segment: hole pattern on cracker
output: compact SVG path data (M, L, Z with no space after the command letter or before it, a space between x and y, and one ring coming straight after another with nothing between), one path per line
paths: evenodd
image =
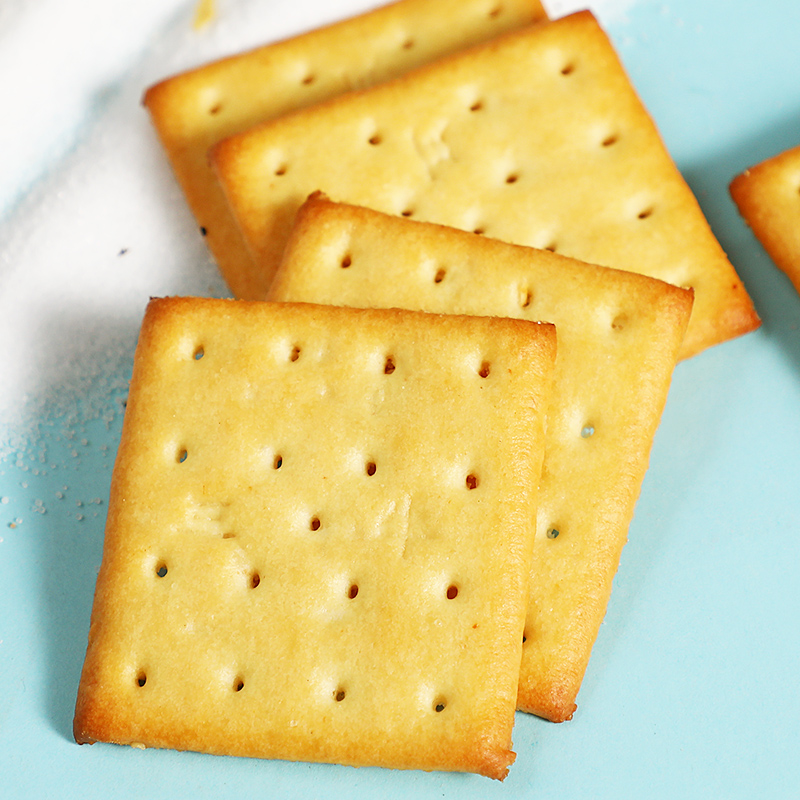
M585 151L589 153L589 158L593 158L600 162L606 162L610 163L632 144L632 139L624 138L621 146L617 147L618 139L616 134L609 134L609 126L603 125L600 129L592 127L582 143ZM562 232L558 224L558 220L544 219L535 220L534 226L544 230L549 226L556 230L565 252L569 253L572 238L568 229ZM609 324L613 331L621 331L625 325L626 321L623 315L613 316L613 310L600 321L606 332L610 335L608 328ZM637 212L642 205L637 199L632 208L626 209L627 213L620 215L628 225L636 226ZM558 74L558 63L551 70L550 80L564 87L566 93L578 84L574 81L562 81ZM503 170L492 171L493 187L498 188L503 192L509 191L500 185L509 165L505 161ZM524 162L520 166L525 169L525 184L529 181L535 183L537 177L535 169ZM578 419L571 424L567 434L572 442L576 441L582 420ZM483 122L476 117L468 116L463 110L464 106L460 106L461 112L461 120L468 120L468 124L476 127ZM453 274L454 279L453 283L448 282L447 291L453 284L457 286L461 276L458 268ZM547 244L549 249L556 250L555 241L551 239L547 240L543 237L539 245ZM417 202L419 203L419 213L424 219L425 213L424 198L420 197ZM576 530L565 536L566 544L570 544L570 540L580 535L580 531ZM556 538L558 534L558 529L554 527L551 531L551 538ZM543 288L541 302L545 302L547 298L547 292ZM530 297L528 301L520 301L519 306L524 307L529 305ZM584 77L582 72L577 77L578 81ZM428 282L427 286L432 294L433 290ZM425 275L426 279L430 281L429 275ZM611 150L603 150L602 146ZM574 422L579 423L573 428ZM545 532L540 529L540 535ZM590 452L581 447L586 453ZM590 65L585 68L589 69Z
M224 527L216 531L217 541L211 541L204 553L224 553L223 559L229 559L229 553L242 552L242 564L232 558L223 562L226 570L217 572L227 579L226 571L235 565L235 593L248 598L246 606L261 613L263 599L280 590L280 577L276 577L270 561L263 561L247 528L237 517L223 519ZM211 665L208 670L201 662L198 671L201 680L207 680L218 698L227 698L226 702L251 703L253 696L257 697L265 683L263 670L259 672L259 666L243 658L231 667ZM275 471L285 468L283 452L289 452L290 469L286 479L306 468L310 460L303 457L305 453L300 446L286 439L281 431L273 436L276 441L261 442L253 449L251 458L257 459L262 474L270 481L281 480L281 492L285 483L284 475L278 476ZM336 613L343 613L339 609L347 608L349 614L361 615L364 604L368 608L374 603L373 580L355 571L350 574L345 573L335 585L334 606ZM312 512L321 514L311 519L311 528L321 516L329 530L335 535L341 525L326 506L316 505L310 500L305 512L301 503L299 516L295 509L290 514L300 523L293 530L306 535L297 537L304 548L309 541L315 547L327 539L311 537L303 530ZM332 706L343 701L347 704L341 711L346 712L351 702L355 705L363 701L363 685L341 685L336 682L344 676L336 675L337 665L333 664L333 680L326 684L320 695ZM360 441L348 447L348 463L354 474L376 475L379 465L383 470L382 450L371 451ZM182 472L182 476L188 474L190 480L199 479L205 489L207 479L202 474L206 465L204 460L207 454L215 451L202 436L206 428L185 430L195 461L191 470ZM383 378L380 374L381 363L392 366L386 372L394 372L394 356L384 357L383 348L392 343L381 340L376 348L369 350L369 359L365 359L363 370L376 385L382 384ZM475 358L475 349L471 348L455 360L454 369L467 385L478 386L475 380L476 364L480 364L480 350ZM291 368L293 375L298 374L287 362L287 353L293 340L283 333L271 348L266 348L267 355L284 375ZM431 705L436 689L442 689L441 685L430 692L412 694L408 700L412 705L416 702L415 713L422 711L433 716L444 711L449 700L441 697L431 712ZM174 577L185 584L182 590L196 582L192 579L199 574L191 561L191 554L182 550L175 550L182 555L175 563ZM444 599L470 601L469 592L462 594L456 583L447 584L453 577L445 575L444 581L436 586L436 600L445 606ZM199 488L184 490L188 499L187 506L216 506L227 503L228 495L201 497ZM140 695L142 702L148 696L163 690L171 678L169 671L153 661L153 673L152 692ZM311 336L302 339L304 364L316 365L317 343ZM219 344L208 339L206 343L209 353L213 352L215 369L218 364L224 365L231 359ZM403 371L415 375L413 353L410 357L404 343L403 351L396 355L402 361ZM175 453L175 443L167 441L165 466L168 475L173 469L170 456ZM186 365L187 355L191 356L193 344L192 340L183 340L183 348L178 356ZM135 662L122 674L129 688L139 665ZM155 559L151 555L144 564L143 573L152 580ZM464 481L466 471L463 464L456 463L452 469L457 481ZM192 367L185 366L195 377L197 387L204 387L206 377ZM170 559L172 551L165 549L154 554ZM234 540L238 536L238 540L222 546L218 539L227 538ZM386 459L390 469L386 471L391 475L394 462L390 457ZM166 598L167 593L160 591L153 594L157 597ZM223 592L234 594L222 581ZM260 478L247 476L247 481L254 483ZM231 527L238 529L238 534L227 533ZM259 587L259 595L247 594ZM467 488L475 488L469 485L470 476L466 476ZM254 567L257 563L265 578ZM186 519L194 519L188 510ZM450 693L450 703L457 696ZM311 598L308 606L313 606L315 600ZM170 560L170 574L174 564ZM163 586L174 590L177 586ZM370 493L375 485L374 481L370 487ZM449 693L453 689L445 684ZM461 612L455 608L456 616ZM203 548L207 542L200 542ZM328 596L324 602L331 602ZM298 336L296 330L291 335ZM349 694L352 688L352 701ZM331 701L331 692L335 693Z
M612 330L616 331L620 331L624 329L628 325L629 321L629 316L625 313L619 313L612 319L611 326Z

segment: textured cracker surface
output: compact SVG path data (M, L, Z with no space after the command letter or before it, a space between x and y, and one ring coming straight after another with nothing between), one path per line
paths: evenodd
M800 144L758 164L736 177L730 187L731 194L744 218L777 266L788 275L796 289L800 292Z
M182 189L222 273L236 297L262 300L269 284L266 276L256 268L207 161L208 149L222 139L290 111L316 103L343 92L384 81L441 56L546 17L538 0L401 0L359 16L285 40L215 62L161 81L146 92L144 101Z
M384 85L293 114L222 142L211 152L235 215L266 276L274 274L296 210L309 194L319 189L334 199L478 232L501 240L554 250L589 262L643 273L695 290L695 306L681 355L686 356L757 327L758 320L743 286L709 228L696 201L666 151L649 116L636 95L608 39L589 11L509 34Z
M555 322L558 334L557 368L549 411L519 699L520 708L557 721L570 716L606 606L683 336L691 311L692 293L643 276L584 264L552 253L511 245L440 226L410 221L313 197L302 208L271 291L274 300L306 300L358 306L398 306L442 313L491 314Z
M152 300L143 325L112 485L104 550L75 717L75 738L239 755L427 769L468 770L502 779L515 755L510 750L532 546L535 498L543 447L543 419L555 351L554 327L514 321L217 300Z

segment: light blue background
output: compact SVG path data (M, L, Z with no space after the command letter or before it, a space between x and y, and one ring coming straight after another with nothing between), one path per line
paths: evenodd
M572 722L556 725L519 713L514 740L518 759L504 785L478 777L283 763L106 746L78 747L71 739L71 721L102 540L105 508L129 363L108 379L108 413L76 404L72 412L41 418L35 438L23 448L3 445L0 490L0 600L0 797L158 798L211 797L454 798L799 798L800 788L800 298L773 265L738 216L726 189L731 178L749 165L800 142L800 5L794 0L731 3L726 0L640 2L608 28L629 73L764 319L761 330L679 364L605 622L596 644Z

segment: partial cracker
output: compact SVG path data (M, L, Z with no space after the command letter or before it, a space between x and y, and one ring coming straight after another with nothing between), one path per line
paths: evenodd
M345 92L388 80L429 61L523 25L547 19L539 0L402 0L337 23L208 64L162 81L147 90L144 101L179 183L223 275L235 296L247 299L263 299L268 285L265 275L256 268L208 162L208 150L219 141L262 122Z
M361 307L403 307L441 313L491 315L554 322L559 341L554 385L548 412L545 452L518 707L555 721L569 720L605 610L679 351L692 308L692 293L648 277L582 263L553 253L508 244L441 226L411 221L362 208L333 203L316 194L301 208L270 295L275 301L314 301Z
M800 144L751 167L734 179L730 186L730 192L742 215L777 266L788 275L796 289L800 293Z
M550 249L588 262L635 271L695 289L695 307L682 351L683 358L756 327L759 323L747 293L712 233L696 201L664 147L656 129L629 82L609 40L589 12L581 12L544 25L531 26L420 69L392 82L284 117L227 140L214 148L213 159L236 216L267 282L277 268L295 212L309 194L319 189L334 199L468 230L514 243Z

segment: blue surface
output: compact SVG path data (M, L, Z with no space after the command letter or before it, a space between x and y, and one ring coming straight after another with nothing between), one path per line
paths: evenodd
M105 505L119 430L127 364L108 380L105 405L89 407L78 398L73 412L43 413L35 434L23 443L3 443L0 488L0 796L108 798L349 797L680 798L800 798L800 480L800 299L741 222L726 190L730 179L745 167L800 141L800 5L794 0L733 4L720 0L667 2L640 2L609 29L634 82L722 244L742 276L764 321L761 330L679 364L609 608L571 722L555 725L519 713L514 738L518 759L504 785L478 777L270 762L108 746L78 747L71 739L72 712L86 639L95 576L101 555Z

